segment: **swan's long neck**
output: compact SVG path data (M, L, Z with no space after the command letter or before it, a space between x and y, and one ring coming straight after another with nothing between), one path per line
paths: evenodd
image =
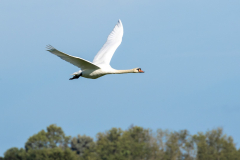
M130 70L115 70L111 73L114 74L119 74L130 73L134 73L134 70L132 69L128 69Z

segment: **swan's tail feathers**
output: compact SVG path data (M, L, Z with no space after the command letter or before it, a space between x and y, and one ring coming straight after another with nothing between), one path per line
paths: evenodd
M78 72L76 72L71 75L75 75L73 77L68 80L78 79L81 75L82 77L82 72L80 71Z

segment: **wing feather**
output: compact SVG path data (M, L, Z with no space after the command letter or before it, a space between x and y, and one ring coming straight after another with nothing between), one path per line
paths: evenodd
M81 58L69 55L60 51L56 49L50 45L47 46L47 51L51 52L52 54L56 55L62 59L82 69L82 70L87 69L98 69L100 68L96 65L88 61Z
M123 26L121 21L120 19L116 25L113 30L108 37L107 40L103 46L94 58L93 63L98 65L99 64L104 64L109 65L112 57L114 53L120 44L121 44L123 35Z

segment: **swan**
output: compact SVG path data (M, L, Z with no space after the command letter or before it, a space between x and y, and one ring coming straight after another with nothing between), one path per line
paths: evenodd
M96 79L105 75L110 74L114 74L135 73L143 73L145 72L140 69L142 68L137 68L126 70L118 70L114 69L110 66L110 62L113 55L116 50L121 43L122 42L123 32L123 26L121 21L120 18L112 31L109 35L106 42L105 43L98 53L97 53L92 62L86 60L81 58L69 55L60 51L56 49L50 45L47 45L47 51L48 51L66 61L82 69L72 74L74 76L68 80L78 79L81 76L85 78Z

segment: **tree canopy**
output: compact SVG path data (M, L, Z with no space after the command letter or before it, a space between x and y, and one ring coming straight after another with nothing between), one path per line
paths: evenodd
M240 160L240 149L237 149L232 137L225 134L223 134L223 129L219 128L207 131L206 133L200 132L192 136L187 130L173 131L159 129L155 132L149 129L147 129L137 126L132 126L126 130L122 130L121 128L113 128L105 132L98 133L95 142L92 137L84 135L78 135L75 137L66 136L61 127L54 125L48 126L46 131L42 130L30 137L25 144L25 148L18 148L14 147L9 149L4 153L4 157L0 157L0 160Z

